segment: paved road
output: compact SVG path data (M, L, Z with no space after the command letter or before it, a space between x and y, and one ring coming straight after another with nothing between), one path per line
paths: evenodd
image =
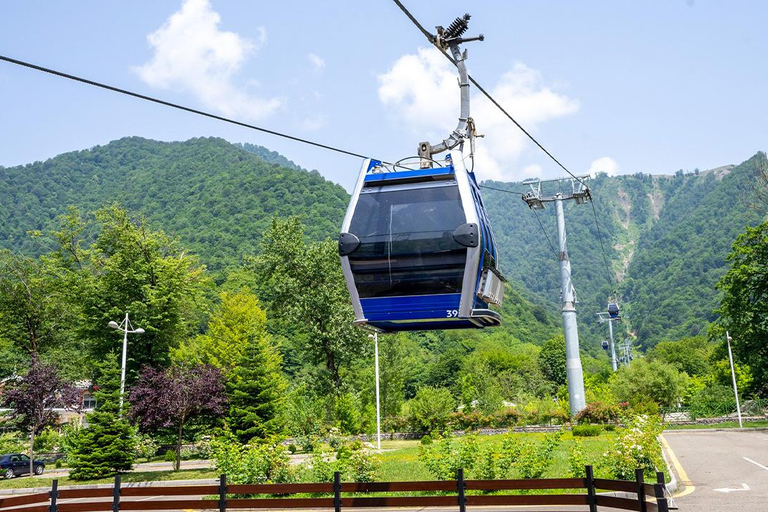
M674 499L681 512L713 511L764 512L768 509L768 431L666 431L664 437L683 470L682 475L678 474L678 479L690 481L683 483L689 488Z

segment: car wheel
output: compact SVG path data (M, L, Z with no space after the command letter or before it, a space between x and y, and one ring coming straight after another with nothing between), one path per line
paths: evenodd
M34 473L37 475L39 475L43 474L44 468L43 466L36 466L34 469Z
M8 469L5 473L5 477L6 479L10 479L14 477L15 475L13 470L12 469Z

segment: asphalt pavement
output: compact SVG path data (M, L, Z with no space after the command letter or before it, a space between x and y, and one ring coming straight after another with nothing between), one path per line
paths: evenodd
M668 447L667 454L674 467L678 481L681 486L673 498L681 512L717 511L768 512L768 431L762 430L739 431L729 430L716 431L678 430L664 432L663 437Z

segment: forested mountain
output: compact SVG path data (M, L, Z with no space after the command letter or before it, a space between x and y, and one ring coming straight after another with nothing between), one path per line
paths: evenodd
M589 204L577 205L572 201L564 203L568 245L579 304L579 329L586 349L593 353L599 339L607 337L607 327L596 322L595 313L605 310L607 300L616 290L627 320L622 328L632 330L641 346L647 349L660 341L704 334L719 300L715 284L726 271L726 258L734 241L747 225L757 225L764 216L751 207L754 183L761 165L766 165L765 153L760 153L738 166L726 166L710 171L678 172L674 175L637 174L613 177L599 174L589 182L593 197L594 213ZM555 303L559 298L559 280L554 209L550 204L543 212L533 212L516 195L485 189L484 196L503 255L502 267L508 277L523 283L525 287ZM525 185L513 183L487 183L492 187L525 192ZM601 233L605 250L606 264L600 242Z
M87 150L64 154L45 161L12 168L0 168L0 192L4 200L0 215L0 245L32 256L48 252L48 234L69 204L90 212L113 202L147 218L149 225L176 237L214 272L239 264L243 255L258 253L260 239L273 217L300 216L312 241L336 236L349 198L344 189L324 179L317 171L305 171L283 156L262 147L210 138L168 143L130 137ZM588 182L595 202L578 206L570 200L565 206L569 250L578 298L579 324L583 349L596 355L608 328L598 323L595 314L604 310L608 297L617 292L628 321L622 327L635 333L641 346L650 347L663 340L704 333L719 298L713 285L725 271L725 258L733 241L745 226L760 223L762 216L744 204L763 153L736 167L729 166L710 171L661 176L644 173L614 177L599 174ZM506 327L499 332L464 333L465 338L541 343L559 331L559 278L555 221L553 205L540 212L531 211L518 195L486 188L483 193L501 252L501 268L511 282L504 309ZM523 184L488 182L487 186L518 193L527 190ZM41 233L30 238L29 231Z
M0 212L0 238L4 247L30 254L38 254L46 250L46 238L32 240L27 231L38 230L45 235L53 226L55 217L65 212L69 204L89 212L113 201L147 218L152 225L180 238L187 249L199 255L211 270L217 270L238 262L243 254L256 253L261 236L273 216L300 215L307 228L308 237L316 240L335 235L349 198L343 188L326 180L316 171L302 170L277 154L256 146L244 145L241 149L221 139L208 138L168 143L130 137L87 150L67 153L45 161L12 168L0 168L0 195L4 200Z

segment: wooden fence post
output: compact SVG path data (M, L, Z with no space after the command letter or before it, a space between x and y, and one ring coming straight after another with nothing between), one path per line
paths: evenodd
M58 484L58 480L54 479L52 483L52 488L49 494L50 500L49 512L57 512Z
M112 512L119 512L120 505L121 485L121 475L116 473L114 481L113 494Z
M227 483L226 474L220 475L219 490L219 503L218 501L219 508L219 512L226 512L227 506Z
M669 511L667 499L664 493L664 488L665 488L663 483L654 483L654 489L659 512L667 512Z
M588 498L588 503L590 512L597 512L596 495L596 491L594 479L593 468L590 464L585 466L586 475L585 482L585 486L587 490Z
M459 512L466 512L466 498L465 494L466 484L464 478L463 469L459 469L457 476L457 497L459 508Z
M639 504L639 508L640 512L647 512L646 499L644 487L644 470L641 468L637 468L635 471L635 476L637 484L637 495Z
M333 485L334 497L334 506L335 512L340 512L341 508L341 485L340 476L342 475L337 470L334 474L334 481Z

